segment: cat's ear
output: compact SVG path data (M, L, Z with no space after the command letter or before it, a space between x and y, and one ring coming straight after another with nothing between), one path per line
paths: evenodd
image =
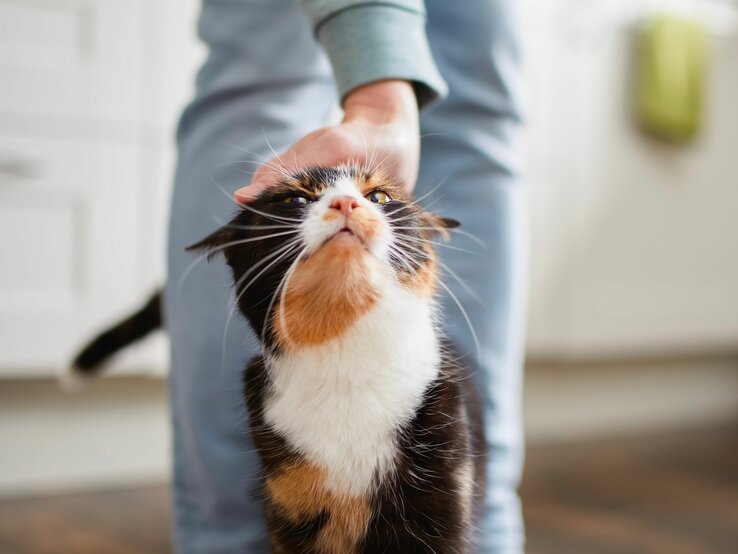
M205 251L209 262L215 255L224 250L227 244L236 240L235 235L235 230L230 225L225 225L203 239L185 248L188 251Z
M439 235L446 241L450 240L450 235L448 230L460 227L460 222L454 219L444 217L431 213L425 212L422 217L424 227L429 228L431 233L435 235Z

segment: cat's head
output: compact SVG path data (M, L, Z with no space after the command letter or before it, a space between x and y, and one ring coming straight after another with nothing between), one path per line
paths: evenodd
M314 168L296 174L269 188L254 201L240 210L231 221L189 249L204 250L212 255L222 252L232 270L238 307L268 348L296 348L313 346L338 337L388 293L399 290L431 300L439 278L432 238L436 235L448 236L448 229L458 227L458 222L426 212L395 184L378 172L368 172L348 165L332 168Z

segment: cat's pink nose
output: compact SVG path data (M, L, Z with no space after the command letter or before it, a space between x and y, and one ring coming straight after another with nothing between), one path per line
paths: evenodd
M349 196L341 196L333 199L330 205L330 208L338 210L346 217L350 215L353 209L360 207L360 205L357 199Z

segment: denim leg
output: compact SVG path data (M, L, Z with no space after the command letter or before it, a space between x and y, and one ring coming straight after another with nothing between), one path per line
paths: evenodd
M442 185L423 201L433 211L459 220L463 231L474 234L486 244L483 248L464 236L456 235L450 246L481 252L481 256L439 246L444 263L466 283L471 292L449 275L443 279L466 311L479 339L479 354L465 318L448 294L444 295L443 306L447 332L462 355L476 368L475 376L485 404L487 436L491 450L485 518L482 523L480 551L486 553L521 553L524 535L517 489L523 461L523 443L520 409L524 318L527 284L527 231L525 193L518 181L520 109L517 88L519 84L517 44L510 0L468 0L461 5L447 0L426 0L428 15L428 34L434 57L449 86L449 96L425 112L421 118L422 148L420 176L416 194L420 197L442 181Z
M175 550L180 554L235 554L269 552L261 504L254 491L260 463L250 438L242 391L242 373L248 360L257 352L257 341L236 313L226 328L232 301L230 278L222 259L199 263L184 277L196 255L183 249L210 233L233 213L232 191L249 181L255 157L272 157L267 138L276 151L282 151L303 135L324 124L336 100L329 65L314 41L307 20L295 0L205 0L199 23L199 35L209 48L209 57L198 76L196 97L182 117L178 134L179 155L171 211L166 299L166 320L171 339L172 368L170 378L174 471L173 496Z

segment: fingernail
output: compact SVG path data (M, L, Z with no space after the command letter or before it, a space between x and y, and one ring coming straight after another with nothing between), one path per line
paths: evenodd
M234 196L237 202L245 204L253 200L253 196L251 192L252 188L251 186L247 186L235 191Z

